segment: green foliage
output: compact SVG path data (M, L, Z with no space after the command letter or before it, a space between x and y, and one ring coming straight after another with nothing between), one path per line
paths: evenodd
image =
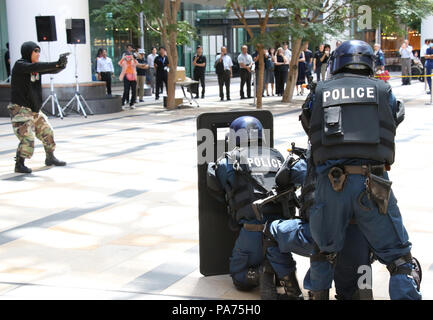
M160 31L154 17L160 17L162 10L161 2L158 0L143 0L143 4L138 0L127 0L121 1L115 0L111 0L99 9L95 9L91 14L95 21L103 25L107 28L113 30L117 29L122 30L131 31L138 36L141 35L139 17L140 19L140 12L143 12L145 23L145 32L149 32L152 37L160 37ZM175 25L168 26L167 31L171 29L177 29L177 45L187 45L193 40L197 39L196 29L187 22L185 21L180 21Z
M328 1L318 0L226 0L226 7L228 11L233 4L238 4L244 10L266 9L269 3L273 6L272 17L277 20L278 27L275 31L253 38L251 43L261 43L270 44L276 41L283 41L288 40L289 36L293 39L300 39L319 38L325 35L338 35L345 31L352 20L358 20L358 8L364 4L372 8L372 27L376 28L380 22L384 32L404 34L406 25L413 29L419 29L422 18L433 13L433 0L336 0L328 2L328 8L323 6Z

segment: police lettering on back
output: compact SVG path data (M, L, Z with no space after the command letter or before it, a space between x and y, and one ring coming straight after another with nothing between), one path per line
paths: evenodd
M344 88L337 88L330 90L323 90L323 104L331 104L334 102L344 103L361 102L373 102L377 101L376 87L360 87L356 88L352 87L353 88L342 87Z
M264 167L278 169L282 166L282 162L279 160L275 158L255 157L248 157L248 164L250 168L259 168Z

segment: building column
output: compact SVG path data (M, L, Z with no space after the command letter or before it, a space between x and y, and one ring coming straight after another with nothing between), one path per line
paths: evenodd
M425 41L425 39L433 39L433 16L428 16L422 20L421 27L421 46L424 45Z
M91 73L90 39L89 24L89 9L88 0L64 0L60 1L52 0L6 0L6 5L8 25L8 33L10 46L11 66L21 57L21 45L27 41L31 41L38 43L41 48L41 57L40 61L56 61L61 53L68 52L72 52L68 58L69 62L66 69L60 73L54 76L54 83L75 83L75 45L66 44L66 19L85 19L86 31L86 44L82 44L76 45L76 49L78 70L78 78L79 82L87 82L92 80ZM57 41L49 43L51 60L49 59L48 48L48 42L37 42L37 37L35 17L40 15L45 16L55 16L56 22ZM49 83L50 77L43 77L43 83Z

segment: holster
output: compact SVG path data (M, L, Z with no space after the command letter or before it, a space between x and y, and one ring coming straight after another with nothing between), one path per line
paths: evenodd
M365 182L368 194L370 198L377 206L381 214L386 214L387 212L389 200L391 192L391 188L392 182L380 177L373 174L370 171Z
M341 192L343 190L347 175L343 169L339 167L335 167L331 168L328 174L328 177L332 186L333 190L337 192Z

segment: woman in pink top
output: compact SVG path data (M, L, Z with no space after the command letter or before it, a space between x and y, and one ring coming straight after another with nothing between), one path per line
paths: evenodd
M124 82L124 90L122 100L122 108L124 109L126 108L125 104L129 102L130 108L135 109L136 96L137 76L136 68L138 63L135 59L132 54L128 53L119 61L118 65L122 67L122 71L119 77L119 80ZM130 89L132 93L131 99L129 99L130 94L129 93Z

